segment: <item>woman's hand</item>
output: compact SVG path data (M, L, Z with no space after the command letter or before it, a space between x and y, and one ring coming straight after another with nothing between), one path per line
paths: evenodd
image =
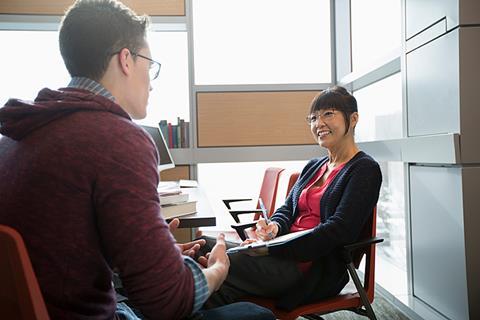
M242 246L249 245L249 244L257 242L257 239L253 239L249 238L247 239L240 244L240 246Z
M257 222L256 227L256 231L255 231L258 238L264 241L267 241L272 239L275 238L279 230L278 224L274 222L267 223L264 218L260 218Z

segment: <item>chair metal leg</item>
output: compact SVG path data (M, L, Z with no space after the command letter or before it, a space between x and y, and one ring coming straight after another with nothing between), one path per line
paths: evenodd
M302 315L303 318L310 320L323 320L325 319L315 314L310 314L308 315Z
M349 272L355 285L357 290L358 290L362 303L365 307L368 318L372 320L377 320L377 319L369 301L368 300L366 293L362 284L355 270L354 264L350 262L347 266Z

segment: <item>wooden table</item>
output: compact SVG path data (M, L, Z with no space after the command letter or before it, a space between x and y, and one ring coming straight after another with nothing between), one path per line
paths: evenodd
M182 192L189 194L189 200L192 201L192 200L197 201L196 208L197 206L197 212L192 214L178 217L180 221L179 228L195 228L207 226L216 226L216 220L215 213L210 205L209 201L205 194L200 186L193 188L182 188ZM167 219L167 222L169 222L173 219Z

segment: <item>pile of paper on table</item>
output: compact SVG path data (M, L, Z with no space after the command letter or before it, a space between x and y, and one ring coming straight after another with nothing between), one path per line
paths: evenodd
M183 193L180 187L177 182L167 183L161 182L157 190L159 195L161 208L161 214L164 219L169 219L185 215L191 214L196 212L196 201L189 201L188 193Z

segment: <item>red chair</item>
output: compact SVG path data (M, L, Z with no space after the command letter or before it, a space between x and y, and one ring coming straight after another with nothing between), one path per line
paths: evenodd
M237 233L241 238L242 240L246 240L247 235L245 230L248 228L253 227L256 225L256 221L258 218L256 215L256 219L253 220L255 221L244 223L238 223L230 226L235 229ZM285 198L287 197L291 189L297 180L299 175L299 172L295 172L290 175L288 182L287 190L286 191ZM275 202L276 204L275 197L271 207L273 208L267 212L269 213L269 217L274 213L275 209ZM278 189L278 180L277 183L275 186L275 190L277 190ZM255 210L260 212L262 210ZM276 179L279 180L279 177Z
M248 298L247 300L268 308L273 311L278 319L285 320L293 320L300 316L310 319L322 319L320 315L342 310L348 310L367 317L370 319L377 319L371 305L374 298L374 287L375 283L374 279L375 269L375 244L382 242L384 240L376 237L376 210L374 209L372 216L362 232L361 241L342 247L342 255L350 276L354 283L356 290L352 292L345 288L339 295L310 304L300 306L291 311L280 310L275 307L275 301L270 299L256 298ZM364 254L366 256L363 286L356 271L359 267Z
M269 215L273 213L275 209L275 202L277 194L277 188L281 172L285 169L279 168L269 167L265 171L259 195L262 199ZM261 211L257 200L257 204L256 209L244 210L232 210L231 206L230 204L234 202L249 201L253 199L225 199L227 200L222 200L233 218L237 223L232 226L237 232L241 239L243 240L247 239L246 228L256 225L254 221L247 224L240 223L239 215L246 214L250 214L254 213L255 215L253 220L256 221L260 217Z
M5 319L34 320L48 320L49 318L45 304L35 275L24 243L19 233L13 229L0 224L0 318Z
M298 179L298 178L300 174L299 172L295 172L290 175L285 198L287 198L291 190Z

